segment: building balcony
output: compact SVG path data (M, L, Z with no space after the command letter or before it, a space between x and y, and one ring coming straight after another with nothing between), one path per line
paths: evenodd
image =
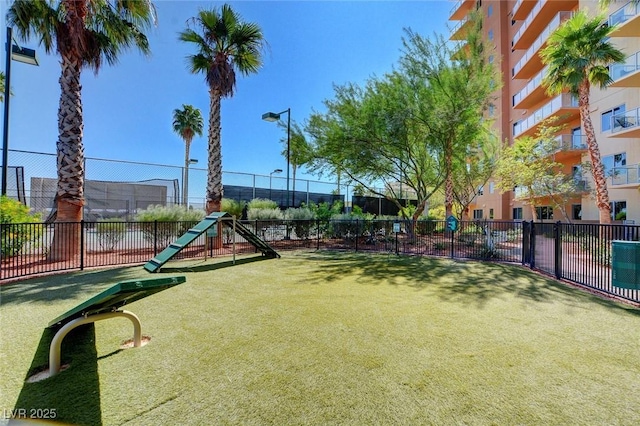
M517 0L513 7L512 14L512 19L517 21L525 19L529 13L536 3L536 0Z
M451 32L450 40L465 40L468 32L472 24L470 19L464 18L463 20L459 21L457 25L453 29Z
M631 1L610 15L608 19L608 24L611 26L617 25L617 28L611 33L611 37L640 37L640 3L635 4Z
M473 8L476 3L476 0L458 0L452 8L450 12L450 16L449 20L460 20L467 16L468 12Z
M636 53L627 58L623 64L615 64L610 66L610 76L614 81L609 87L640 87L640 52L636 52Z
M548 67L544 67L538 74L532 78L526 86L512 97L512 105L514 109L527 109L542 102L547 97L546 90L542 85L542 80Z
M553 155L556 162L565 162L571 159L579 159L587 150L586 135L568 134L564 134L556 136L556 144L555 146L556 150Z
M512 49L527 49L535 39L548 24L551 19L560 11L569 11L578 4L578 0L538 0L534 5L520 28L514 36L512 43Z
M640 184L640 165L634 165L636 166L614 167L611 172L611 186L630 185L636 185Z
M544 199L560 193L560 191L569 191L566 182L554 182L558 185L556 187L550 186L541 182L542 183L535 183L531 189L533 193L530 193L528 188L520 187L516 187L514 191L515 199L519 201L530 199ZM576 197L580 194L588 193L590 189L588 182L577 177L573 178L571 191Z
M636 109L616 114L612 116L612 124L610 137L628 138L633 137L640 137L640 108L636 108Z
M579 117L578 102L576 98L566 92L557 96L526 118L517 122L513 126L513 137L530 136L534 136L538 128L538 125L546 119L556 115L559 118L552 125L558 126L574 120Z
M550 35L560 26L560 24L571 17L571 12L559 12L533 42L521 58L512 69L512 78L519 79L528 79L530 78L542 69L542 62L539 56L539 51L545 44Z

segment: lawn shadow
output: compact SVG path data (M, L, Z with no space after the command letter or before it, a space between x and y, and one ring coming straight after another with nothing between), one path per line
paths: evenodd
M489 262L413 256L377 255L353 253L318 252L308 255L309 262L320 261L316 267L311 267L304 284L319 284L340 280L348 273L356 276L356 282L365 285L380 285L405 286L421 291L432 289L441 300L466 304L472 303L481 307L491 300L508 295L531 302L543 303L557 301L572 305L589 301L610 308L620 309L632 315L640 315L640 310L594 294L584 289L543 276L520 265Z
M176 273L199 272L213 271L219 269L266 260L274 260L271 258L260 255L259 256L237 259L235 261L231 260L213 263L208 263L204 260L197 264L179 267L163 267L160 271L160 273Z
M63 274L37 277L2 285L0 287L0 293L2 300L2 304L18 304L26 302L49 302L76 298L87 293L97 292L102 290L106 287L128 279L139 278L140 267L126 267L95 271L73 271Z
M30 383L25 381L31 376L48 368L50 344L57 330L48 328L44 330L22 388L16 402L13 413L19 415L23 414L28 419L42 419L48 412L56 422L68 424L97 425L102 425L97 350L95 344L95 329L94 324L87 324L76 328L69 333L62 342L62 365L70 365L67 369L50 378Z

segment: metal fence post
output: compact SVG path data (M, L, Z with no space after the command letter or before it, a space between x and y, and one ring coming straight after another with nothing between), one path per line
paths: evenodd
M359 219L356 219L355 239L355 250L357 253L358 249L358 244L359 226Z
M529 251L530 255L530 268L534 270L535 264L535 251L536 243L535 245L536 238L535 223L532 219L530 229L530 241L529 239L530 245Z
M560 221L559 221L554 224L554 243L555 249L554 270L556 278L559 279L562 277L562 236L561 227L562 225Z
M156 220L154 220L154 256L156 256L158 252L157 246L158 240L158 234L157 236L158 228L158 221Z
M84 270L84 256L85 252L84 248L85 244L85 221L82 219L80 222L80 270Z

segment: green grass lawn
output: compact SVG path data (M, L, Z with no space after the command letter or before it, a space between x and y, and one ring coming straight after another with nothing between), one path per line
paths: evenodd
M640 310L596 297L515 266L425 258L321 252L317 253L285 253L282 259L243 258L233 267L228 259L169 263L163 276L186 275L187 282L139 301L127 307L141 318L144 334L152 337L150 343L139 349L119 350L121 342L131 337L132 325L127 319L110 319L72 331L63 344L63 361L71 366L55 377L34 383L24 383L28 375L48 364L49 321L122 279L154 277L140 267L70 273L0 286L1 306L0 410L55 409L57 420L73 424L135 425L186 424L532 424L547 425L640 424Z

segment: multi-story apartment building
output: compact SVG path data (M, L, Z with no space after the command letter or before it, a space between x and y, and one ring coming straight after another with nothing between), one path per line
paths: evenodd
M597 221L599 216L593 194L588 190L593 187L590 172L582 170L582 164L589 162L576 99L567 93L549 97L541 83L546 70L539 55L551 33L577 10L586 10L594 16L601 11L597 0L456 0L450 14L450 20L456 22L450 36L450 40L463 40L468 16L473 9L482 13L484 37L495 46L489 59L498 65L503 77L503 86L496 95L497 100L488 112L495 120L495 129L503 140L511 142L518 137L536 134L542 121L553 116L561 118L554 125L563 124L563 129L557 136L557 150L554 154L554 160L561 164L564 172L573 176L586 190L567 202L565 209L571 220ZM591 115L604 164L608 174L608 188L614 219L640 221L639 169L640 165L640 4L628 1L613 1L605 13L610 25L618 25L610 40L629 57L625 63L611 66L610 72L614 82L604 90L591 88ZM517 199L517 189L502 194L497 191L494 180L478 190L478 195L470 208L474 218L513 220L521 219L528 220L534 219L534 210ZM560 211L546 204L546 200L538 199L536 220L565 220Z

